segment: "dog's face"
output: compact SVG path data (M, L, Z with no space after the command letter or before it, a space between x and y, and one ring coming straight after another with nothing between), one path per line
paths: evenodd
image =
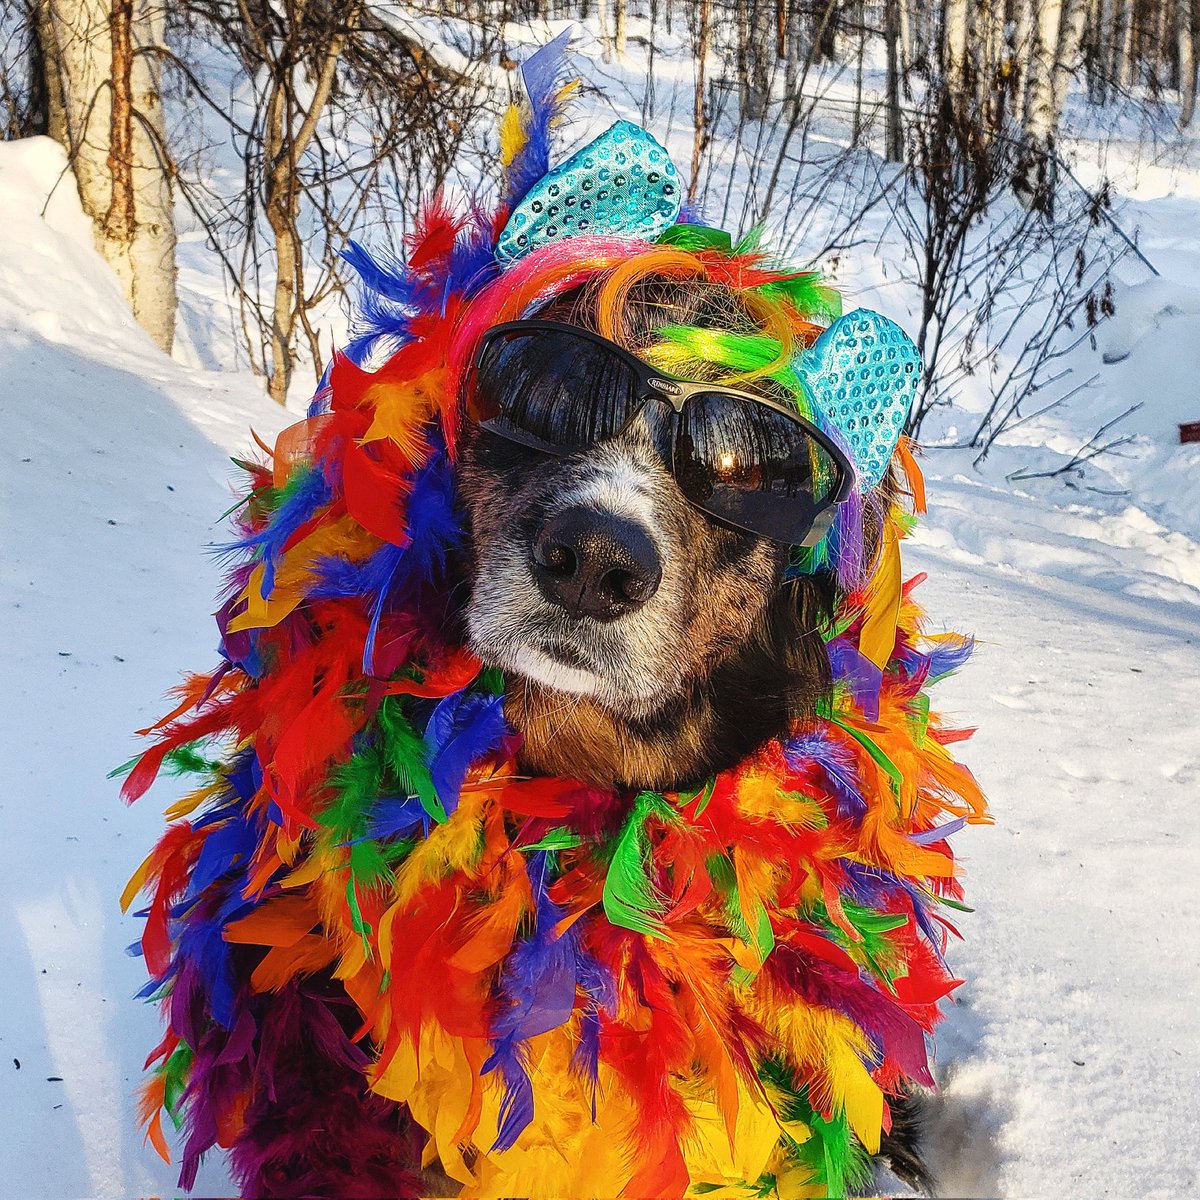
M662 459L661 433L651 415L617 438L584 453L559 458L529 450L476 427L467 431L460 461L460 491L470 522L470 594L464 614L469 644L482 661L507 673L506 716L524 738L522 764L532 772L571 776L602 785L680 788L728 767L811 711L830 685L829 666L818 627L831 602L828 579L781 582L789 549L769 540L723 527L687 503Z
M673 425L668 405L649 403L621 435L564 457L526 449L480 427L467 426L459 460L459 494L467 513L469 594L464 615L468 643L483 662L506 672L506 717L523 736L522 765L534 772L578 777L603 785L677 788L732 765L812 709L830 685L829 665L819 629L833 602L832 583L824 576L783 582L789 547L724 526L688 503L667 466ZM746 319L748 332L759 327L731 306L727 292L666 281L647 284L623 309L626 345L649 345L667 323L724 329L730 320ZM594 307L587 293L558 300L543 315L595 328Z
M781 545L718 525L688 503L664 463L661 416L650 410L619 438L562 459L529 450L477 429L467 438L462 475L473 540L473 582L466 620L471 647L483 660L557 691L589 698L613 714L640 720L707 676L750 638L779 584L787 552Z

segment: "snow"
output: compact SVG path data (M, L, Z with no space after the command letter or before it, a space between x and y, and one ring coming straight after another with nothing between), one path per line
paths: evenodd
M1200 167L1193 147L1142 162L1135 129L1095 158L1121 180L1115 214L1162 276L1126 258L1119 269L1116 317L1072 352L1073 379L1097 381L1074 399L1015 429L978 466L953 425L985 404L983 384L966 385L925 458L932 511L907 553L907 569L930 572L922 593L936 625L976 632L978 656L961 675L939 686L941 708L980 730L964 755L991 797L997 825L959 834L971 904L952 961L966 983L937 1043L942 1094L932 1102L932 1157L948 1196L1175 1196L1200 1190L1194 1152L1200 1070L1196 795L1200 782L1196 703L1200 672L1200 446L1179 446L1176 424L1200 418ZM115 898L158 832L170 785L125 810L105 774L135 750L131 732L162 715L162 692L184 670L213 660L216 568L204 550L220 537L219 514L229 505L229 454L246 449L248 425L268 439L292 417L265 401L255 378L234 369L232 322L218 271L186 233L181 297L185 331L174 362L159 353L133 322L92 242L58 147L40 139L0 145L0 197L7 223L0 251L0 416L2 692L0 819L0 939L6 965L0 1025L0 1196L118 1196L174 1191L174 1173L141 1143L131 1097L159 1026L153 1008L129 999L143 981L141 961L125 956L139 923L120 915ZM904 250L879 212L868 216L865 241L838 254L838 276L855 300L901 314L914 303L900 267ZM601 64L593 28L582 38L592 78L607 77L611 101L591 97L570 138L593 135L616 116L639 117L641 59ZM666 54L656 60L657 129L681 166L688 162L690 65ZM1067 476L1037 477L1062 467L1101 425L1141 403L1111 434L1133 440ZM202 1171L199 1194L229 1191L219 1160ZM1083 178L1091 143L1075 138ZM644 29L631 19L631 48ZM524 44L546 40L540 24ZM834 146L834 126L816 132Z

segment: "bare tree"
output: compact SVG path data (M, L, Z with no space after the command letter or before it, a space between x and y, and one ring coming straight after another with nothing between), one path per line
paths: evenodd
M706 111L705 107L706 71L711 25L711 0L700 0L697 12L695 67L696 76L693 109L693 149L688 194L689 202L695 201L699 184L701 163L706 141Z
M1057 173L1057 130L1069 83L1078 65L1087 11L1086 0L1042 0L1036 11L1037 18L1028 68L1028 88L1024 124L1024 148L1014 178L1014 189L1024 204L1050 217L1053 213Z
M180 173L182 193L222 258L239 301L252 366L267 377L269 394L284 404L301 353L319 374L324 358L313 316L345 287L347 273L340 257L352 230L359 239L379 235L392 248L422 205L442 186L460 147L491 100L476 79L443 65L417 40L410 25L358 0L181 0L175 12L179 85L229 124L230 134L242 148L244 183L240 204L207 188L202 157ZM230 115L204 79L203 48L216 40L240 62L240 90L248 91L251 100ZM482 41L460 48L466 61L483 62L495 47Z
M901 41L901 16L902 0L885 0L885 37L887 61L885 154L888 161L899 162L903 159L903 134L900 98L901 65L900 61Z

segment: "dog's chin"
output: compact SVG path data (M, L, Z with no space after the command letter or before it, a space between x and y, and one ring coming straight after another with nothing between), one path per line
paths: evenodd
M670 694L663 686L650 686L649 682L615 675L595 668L572 649L546 645L540 647L523 642L506 640L501 644L493 644L483 639L471 638L471 649L485 665L499 668L507 674L519 676L538 687L570 697L585 698L616 715L628 718L644 717L662 705Z

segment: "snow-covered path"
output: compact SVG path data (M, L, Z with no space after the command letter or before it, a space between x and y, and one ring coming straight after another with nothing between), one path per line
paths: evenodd
M1075 519L1083 534L1060 532L1061 515L977 486L933 479L928 531L906 562L930 573L923 599L936 620L976 631L981 643L968 669L940 686L940 704L980 728L963 752L993 802L996 827L965 830L957 843L966 860L968 898L977 911L960 922L965 939L951 959L966 983L938 1044L944 1093L934 1110L937 1167L947 1196L1064 1197L1179 1197L1200 1191L1195 1157L1200 1051L1195 1018L1200 999L1199 894L1195 883L1200 850L1194 813L1200 789L1200 745L1196 709L1200 675L1200 592L1177 599L1179 585L1134 565L1124 550L1106 546L1102 518ZM1004 562L981 560L963 545L1003 546Z
M1200 1063L1196 868L1200 843L1192 811L1200 788L1200 741L1195 714L1200 675L1200 548L1183 533L1161 528L1138 508L1059 503L990 486L949 452L929 456L931 515L906 562L931 573L922 596L937 625L975 630L982 644L966 672L940 686L941 706L981 730L965 755L990 794L998 825L961 833L971 903L953 960L967 984L938 1044L944 1091L934 1110L934 1152L948 1196L1183 1196L1200 1190L1195 1161ZM127 811L104 774L133 750L130 732L161 713L161 693L183 669L212 661L214 569L204 556L227 502L228 451L244 445L247 424L268 436L286 419L241 378L188 371L158 356L135 329L70 212L48 227L20 172L51 178L56 167L16 160L5 146L0 196L9 214L9 240L37 269L35 285L0 252L0 511L2 515L0 791L0 1087L0 1197L122 1196L173 1191L174 1174L141 1145L130 1096L158 1027L153 1009L129 999L142 982L141 964L123 954L138 924L119 915L116 896L158 831L169 786ZM199 1182L202 1195L224 1190L218 1163Z

